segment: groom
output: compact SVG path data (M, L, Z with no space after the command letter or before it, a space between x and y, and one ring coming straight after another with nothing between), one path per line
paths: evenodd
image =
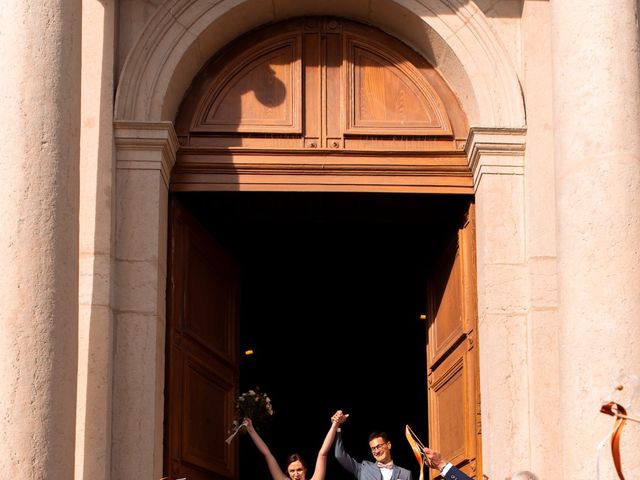
M394 464L391 455L391 444L385 432L374 432L369 437L369 446L373 455L375 462L365 460L361 462L356 461L345 451L341 435L341 428L337 428L337 432L334 452L337 460L343 467L359 480L379 480L382 474L382 480L412 480L412 475L411 471ZM345 422L349 415L340 410L332 417L332 421L341 424Z

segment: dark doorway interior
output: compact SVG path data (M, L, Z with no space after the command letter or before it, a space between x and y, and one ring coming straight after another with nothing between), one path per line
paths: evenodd
M307 458L310 479L318 450L336 409L342 409L351 415L342 432L347 449L356 460L371 459L366 436L375 429L389 432L395 462L412 470L417 479L418 466L404 436L404 426L408 423L421 438L427 439L426 323L418 318L425 308L425 280L431 264L454 233L469 202L470 196L397 194L220 192L178 194L184 203L237 259L242 268L241 349L253 348L255 355L242 357L240 383L241 392L257 385L272 397L275 413L272 423L260 432L281 465L287 455L296 451ZM240 447L240 480L270 479L266 464L247 436L237 439ZM329 455L327 480L352 478Z

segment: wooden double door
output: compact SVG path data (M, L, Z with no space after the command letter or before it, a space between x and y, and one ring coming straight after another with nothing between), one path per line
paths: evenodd
M279 459L308 443L311 467L328 423L315 420L329 417L335 408L352 409L353 456L367 459L366 429L382 428L392 434L395 462L419 470L404 439L404 424L408 424L431 445L471 475L481 479L481 458L473 187L464 152L466 121L460 105L434 67L401 42L373 28L343 19L315 17L293 20L252 32L229 45L203 69L185 98L175 123L181 145L171 179L165 398L164 474L191 479L254 479L263 459L251 457L243 438L226 445L236 396L249 383L243 348L248 339L279 352L258 362L270 366L257 377L274 392L277 414L273 431L264 433ZM392 381L389 393L381 395L376 382L382 377ZM330 478L346 478L341 470L333 470ZM345 380L331 383L337 371ZM320 361L325 369L309 370Z

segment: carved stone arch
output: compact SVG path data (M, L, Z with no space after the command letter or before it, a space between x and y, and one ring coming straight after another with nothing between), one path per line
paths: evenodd
M472 193L472 179L464 150L468 128L466 117L456 96L436 69L407 45L376 28L338 17L315 16L291 19L257 29L233 41L214 56L195 79L184 100L176 120L176 131L181 145L172 177L172 189L176 191L229 189L241 183L246 189L287 190L318 188L337 190L404 191L406 187L423 192Z
M125 61L116 94L115 117L117 121L156 121L173 119L184 93L196 74L214 53L239 34L261 25L304 14L338 14L377 26L411 44L436 66L458 94L471 125L489 128L519 128L525 125L524 105L517 74L504 47L496 36L483 13L474 3L463 0L403 0L380 0L375 9L367 8L368 2L341 2L339 13L335 6L310 0L300 0L284 8L276 1L267 3L260 0L221 0L217 2L204 2L196 0L166 0L146 26Z

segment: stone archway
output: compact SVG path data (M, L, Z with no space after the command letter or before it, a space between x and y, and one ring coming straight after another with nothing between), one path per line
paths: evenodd
M417 0L403 1L383 0L371 8L365 3L344 2L339 10L320 6L311 0L296 1L294 6L273 2L267 8L257 0L225 0L215 3L192 0L173 0L158 10L132 49L124 65L116 97L115 120L144 121L173 120L184 93L199 70L221 47L233 39L257 26L292 17L307 15L338 15L376 26L411 45L442 73L461 100L471 126L494 128L522 128L525 123L524 105L517 75L502 44L494 35L484 15L474 3L463 0L430 2Z
M341 11L318 12L313 2L297 2L293 9L257 8L257 2L223 1L216 4L185 0L170 2L159 8L128 56L117 91L115 122L117 201L117 257L115 265L116 292L114 302L117 311L116 334L118 341L114 362L114 393L112 437L122 439L113 447L112 460L122 478L158 478L162 463L165 299L168 178L174 163L178 144L172 120L190 82L209 57L231 39L260 24L286 17L310 13L337 14L367 21L391 33L401 33L400 24L412 26L397 36L406 40L437 66L458 95L471 125L465 151L473 176L478 208L479 293L496 273L489 267L504 260L483 242L482 231L500 230L503 218L523 219L523 203L509 204L499 216L485 209L483 200L492 194L509 195L522 187L524 140L524 109L517 76L497 38L493 36L484 16L471 2L450 2L380 2L381 10L369 11L345 2ZM479 294L480 312L488 304L503 301ZM501 388L484 380L480 390ZM489 406L483 410L483 416L492 414ZM516 279L521 273L509 272Z

